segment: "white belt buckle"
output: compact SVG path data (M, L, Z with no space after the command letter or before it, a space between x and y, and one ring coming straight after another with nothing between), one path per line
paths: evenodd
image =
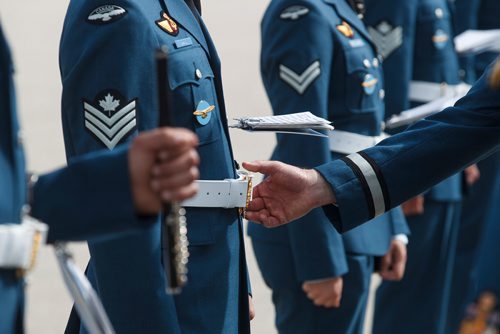
M242 172L238 172L239 178L237 179L213 180L200 180L196 181L198 185L199 189L198 193L193 197L181 203L181 206L186 207L201 207L224 208L228 209L233 208L243 208L247 206L249 202L248 196L251 191L251 176Z

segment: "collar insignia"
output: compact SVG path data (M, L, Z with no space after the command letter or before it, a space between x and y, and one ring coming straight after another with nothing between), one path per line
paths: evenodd
M97 24L97 25L110 23L115 21L123 17L127 14L127 11L123 8L119 6L115 5L104 5L94 9L88 16L86 22L93 24Z
M354 32L350 25L347 22L343 21L342 24L336 26L337 30L341 33L346 37L349 38L353 38L354 36Z
M160 19L154 22L162 29L162 30L173 36L177 36L179 32L178 25L166 12L162 11L161 14L161 19Z

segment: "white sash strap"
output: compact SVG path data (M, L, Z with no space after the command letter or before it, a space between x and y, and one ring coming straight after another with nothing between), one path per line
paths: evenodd
M247 204L247 200L250 189L250 177L246 176L243 176L238 179L214 180L200 180L196 181L199 189L197 195L181 203L181 207L203 207L226 208L245 208Z
M39 247L45 243L48 230L48 226L29 217L25 217L22 224L0 224L0 268L9 269L14 269L29 270L34 266Z
M465 95L471 86L464 83L461 83L457 85L449 85L445 83L437 83L421 81L411 81L409 88L409 97L410 101L424 103L430 102L446 96L447 97L455 97L453 96L461 97Z
M375 145L384 139L390 137L385 132L378 136L367 136L345 131L336 130L329 133L329 141L330 151L343 154L351 154L371 147Z

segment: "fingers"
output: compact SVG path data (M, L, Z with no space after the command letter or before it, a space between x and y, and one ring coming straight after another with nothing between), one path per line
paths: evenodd
M381 275L386 272L389 272L392 265L392 255L389 250L389 253L385 255L381 258L380 267L380 271Z
M177 202L181 202L188 199L192 197L197 193L198 189L198 187L196 183L192 183L188 185L174 190L166 190L161 192L160 195L162 200L166 202L171 202L175 201Z
M200 160L198 153L193 149L191 149L186 152L173 158L170 160L163 161L157 164L153 167L152 174L154 178L160 178L167 177L171 175L176 174L182 171L189 170L194 166L199 166ZM197 174L196 178L199 176Z
M255 318L255 309L252 298L249 294L249 319L252 320Z
M198 142L196 135L187 129L177 128L167 128L161 128L141 133L133 140L150 150L159 151L165 151L172 152L185 150L187 148L192 148L197 146Z
M186 170L177 172L168 177L156 178L152 180L151 185L152 189L157 192L160 193L167 191L170 192L175 191L180 188L188 185L196 180L199 176L199 170L194 166Z
M420 195L419 195L405 202L401 205L402 207L403 213L406 215L404 216L420 215L424 213L424 196Z
M303 291L305 292L308 298L312 301L315 306L322 307L331 308L336 307L340 307L342 293L341 289L336 289L331 286L325 288L322 283L318 284L314 283L309 283L305 282L302 286Z

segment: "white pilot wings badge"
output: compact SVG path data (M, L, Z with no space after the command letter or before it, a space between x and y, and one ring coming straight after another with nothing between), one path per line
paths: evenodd
M126 15L127 11L123 8L119 6L115 5L104 5L94 9L87 17L87 22L95 24L104 24L113 22Z
M372 38L376 46L378 51L383 58L386 59L397 49L402 45L403 41L403 28L400 26L394 27L386 21L382 21L375 27L368 27L368 31Z
M115 91L109 90L98 94L94 102L84 100L83 104L85 116L85 128L98 140L111 150L129 134L136 128L136 117L137 99L124 103L126 101L121 94Z
M279 75L282 80L289 85L294 89L300 94L302 95L313 82L318 78L321 73L320 62L317 60L310 65L301 73L297 73L292 70L284 65L281 64L279 67Z
M280 14L280 18L284 20L291 20L293 21L298 19L303 16L307 15L309 13L309 9L307 7L296 5L288 7Z

